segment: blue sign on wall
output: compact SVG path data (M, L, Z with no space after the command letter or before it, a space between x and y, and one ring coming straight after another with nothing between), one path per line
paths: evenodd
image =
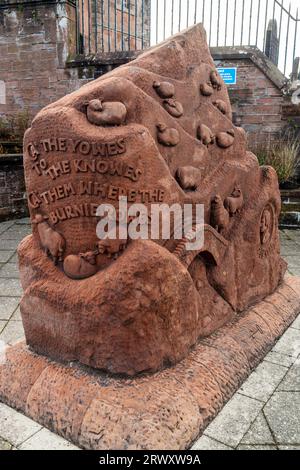
M226 85L236 85L237 81L237 68L235 67L233 68L218 68L218 71L221 77Z

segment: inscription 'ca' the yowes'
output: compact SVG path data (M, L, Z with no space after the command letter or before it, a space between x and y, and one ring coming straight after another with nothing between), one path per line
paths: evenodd
M65 160L50 168L46 158L39 158L44 154L47 156L52 153L59 153L69 152L75 154L80 154L84 156L105 157L113 157L126 153L126 145L125 140L121 138L113 141L103 143L54 137L52 138L44 139L38 142L30 142L26 148L27 153L33 161L32 167L39 176L45 174L54 179L63 174L68 174L71 170L69 161Z

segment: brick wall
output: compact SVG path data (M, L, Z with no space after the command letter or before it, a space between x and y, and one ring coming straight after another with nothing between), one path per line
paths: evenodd
M284 102L284 87L286 82L285 78L274 65L258 49L247 47L236 50L233 48L213 48L212 52L217 66L220 67L237 67L237 84L228 87L233 110L234 121L236 125L243 127L251 137L251 141L256 140L264 140L267 134L276 137L285 127L286 123L282 118L282 109Z

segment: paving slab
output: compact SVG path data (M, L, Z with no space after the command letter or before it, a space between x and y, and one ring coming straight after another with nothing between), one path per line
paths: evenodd
M9 450L13 449L12 448L12 445L8 442L4 440L0 437L0 451Z
M14 225L4 232L3 231L0 235L0 240L3 239L15 240L18 244L20 240L25 237L31 233L31 227L24 225Z
M3 250L9 251L11 250L15 250L18 243L14 240L0 239L0 249Z
M22 321L21 313L20 311L20 307L18 307L10 319L10 321Z
M276 445L273 437L267 422L262 412L260 412L256 419L250 427L242 439L241 444L250 445Z
M190 450L232 450L234 449L221 443L209 437L204 434L193 446Z
M7 321L5 320L0 320L0 335L1 333L7 324Z
M300 443L300 392L290 392L276 391L264 408L264 413L270 427L276 440L277 444L284 445L284 444L291 445L296 445Z
M299 358L296 362L290 369L286 375L284 379L280 384L278 388L279 391L285 391L300 392L300 361ZM300 421L300 417L299 415L299 419Z
M264 361L267 362L284 366L288 368L295 362L296 358L296 357L276 352L277 351L272 351L265 357Z
M24 442L17 448L20 450L79 450L81 449L66 440L44 428L43 428L35 434Z
M2 278L0 284L0 296L4 296L19 297L23 295L23 292L19 279L6 279Z
M291 326L292 328L299 329L300 331L300 316L298 316L298 317L295 321Z
M4 297L0 297L0 320L9 320L19 305L20 299L19 297L6 297L2 296ZM0 280L0 285L2 281L3 280Z
M0 278L4 278L19 279L19 271L18 267L16 263L6 263L5 265L1 267L0 272Z
M31 225L30 218L28 217L25 218L17 219L16 218L15 223L17 225Z
M293 328L289 328L279 340L275 346L274 345L273 351L286 354L297 358L299 356L300 352L300 338L299 331Z
M13 256L9 259L9 263L18 263L18 257L17 252L13 252Z
M206 435L222 443L231 447L236 447L239 443L248 429L255 420L264 404L256 400L237 393L236 393L231 400L227 403L223 409L215 419L208 427L205 432Z
M17 446L21 444L28 439L41 429L41 426L34 421L27 417L17 412L4 404L0 403L0 432L1 438L7 441L13 445Z
M0 340L3 341L8 344L13 344L23 339L24 337L24 332L23 325L21 321L10 321L12 322L8 322L2 331L0 335Z
M0 234L7 230L7 229L13 225L14 225L15 222L13 221L9 221L5 222L1 222L0 225Z
M0 243L0 263L5 263L10 260L10 258L14 255L15 251L11 250L2 250L1 245Z
M278 449L281 450L300 450L300 445L296 446L278 446Z
M237 450L244 450L244 451L248 450L252 451L263 450L269 450L273 451L278 449L277 448L274 444L274 446L266 445L252 445L254 446L248 445L239 445L237 448Z
M267 402L267 401L273 393L288 371L287 367L263 361L257 368L250 376L240 389L240 393L247 395L249 397L254 398L263 402Z

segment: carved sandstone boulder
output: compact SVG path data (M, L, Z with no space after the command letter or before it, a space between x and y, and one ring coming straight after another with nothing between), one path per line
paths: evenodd
M283 277L286 267L280 256L278 229L280 198L276 173L270 168L260 168L256 157L247 151L245 131L234 126L227 90L216 70L207 45L205 32L200 24L141 54L136 60L109 73L45 108L36 116L24 139L24 164L33 235L23 240L18 249L22 284L24 289L21 308L27 343L37 352L58 360L73 361L114 373L133 375L147 371L156 371L185 357L200 338L208 336L248 307L276 290ZM204 245L199 249L190 251L188 247L196 228L179 240L174 237L151 240L99 240L96 229L101 218L97 208L102 204L111 204L118 210L119 198L125 196L129 206L137 202L149 208L154 204L204 205Z

